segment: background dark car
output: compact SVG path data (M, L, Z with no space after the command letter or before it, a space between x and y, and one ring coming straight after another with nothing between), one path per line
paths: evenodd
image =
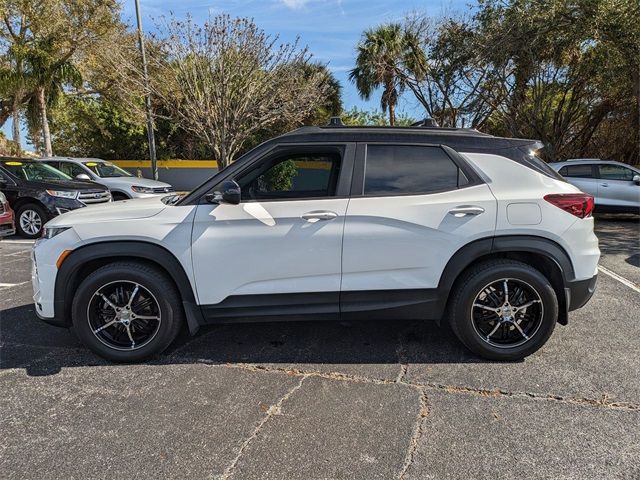
M2 157L0 161L0 189L5 195L9 203L15 212L16 231L22 236L28 238L36 238L40 236L44 225L50 218L72 210L94 204L104 203L112 201L111 194L107 188L95 182L72 180L69 176L50 166L34 160Z

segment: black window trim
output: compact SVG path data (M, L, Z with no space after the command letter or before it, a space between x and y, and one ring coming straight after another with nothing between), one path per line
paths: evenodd
M415 142L358 142L357 147L355 167L351 189L351 198L364 198L418 196L423 196L460 190L486 183L469 163L457 152L449 146L442 144L425 143ZM367 147L370 145L424 147L434 147L442 149L445 153L459 169L463 172L469 182L463 186L458 186L455 188L447 188L426 192L378 194L365 194L364 189L365 179Z
M260 163L288 153L338 153L341 159L340 172L338 178L335 195L318 197L288 198L257 200L252 199L242 200L240 204L251 203L262 203L322 200L337 199L348 199L353 171L356 142L311 142L309 143L283 143L275 145L271 148L247 162L238 169L234 169L210 184L199 198L199 204L209 204L206 199L206 194L214 191L222 182L239 177Z

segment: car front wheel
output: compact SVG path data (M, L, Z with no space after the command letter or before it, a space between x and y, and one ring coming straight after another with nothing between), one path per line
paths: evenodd
M521 262L506 259L485 262L473 268L464 275L457 284L450 311L451 315L450 321L453 331L465 346L482 357L493 360L519 360L533 353L543 346L553 332L558 316L558 304L555 292L549 281L541 272L530 266Z
M172 281L159 269L142 263L118 262L100 268L88 276L81 284L73 300L72 311L73 328L82 342L99 355L113 361L124 362L139 361L164 351L176 337L183 323L183 313L179 295Z
M16 216L17 218L16 225L19 235L26 238L33 239L38 238L41 236L44 225L47 221L47 216L43 208L36 204L31 203L31 204L22 205L17 209Z

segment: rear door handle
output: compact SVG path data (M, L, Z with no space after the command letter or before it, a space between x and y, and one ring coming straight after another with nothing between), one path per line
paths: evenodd
M302 215L301 218L307 221L312 222L323 220L331 220L338 217L337 213L330 211L311 211Z
M462 205L451 209L448 213L453 215L456 217L463 217L469 215L478 215L484 213L485 209L481 207L477 206L467 205Z
M608 187L609 186L608 183L601 183L600 186L604 187Z

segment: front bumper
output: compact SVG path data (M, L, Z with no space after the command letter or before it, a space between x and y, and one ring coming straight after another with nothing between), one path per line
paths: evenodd
M583 307L591 298L595 292L597 280L597 274L590 279L568 282L566 283L565 291L567 302L567 310L572 311Z

